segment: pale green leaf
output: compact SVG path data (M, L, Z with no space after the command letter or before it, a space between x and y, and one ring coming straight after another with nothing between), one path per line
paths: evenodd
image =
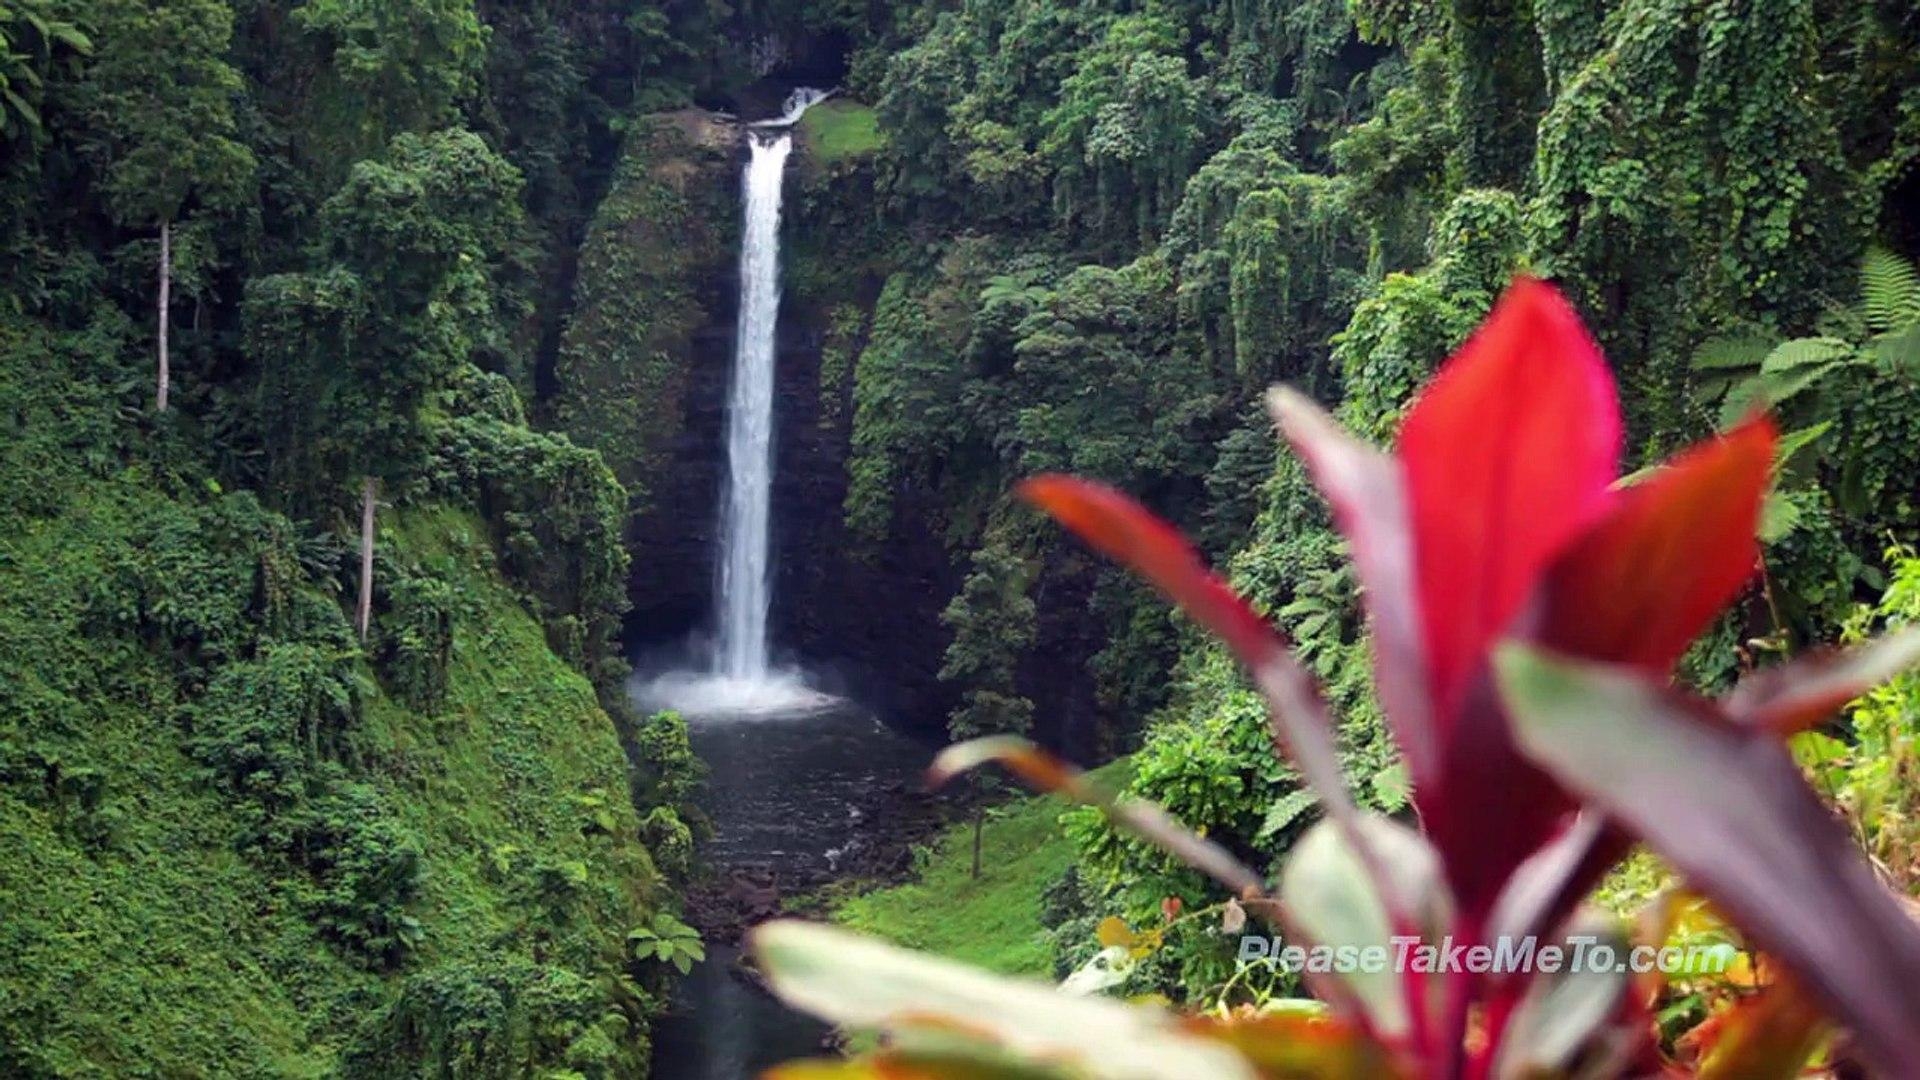
M1176 1016L1163 1008L1066 994L1049 985L1000 977L951 961L918 954L836 928L781 919L753 931L752 946L775 993L789 1004L833 1023L860 1029L911 1033L945 1021L1015 1053L1057 1061L1087 1077L1103 1080L1253 1080L1254 1073L1244 1059L1227 1047L1182 1032Z
M1321 821L1301 838L1282 872L1280 896L1300 931L1317 946L1390 949L1395 928L1364 864L1347 842L1345 831L1334 820ZM1368 814L1358 819L1367 845L1372 849L1388 879L1387 886L1398 896L1412 903L1411 913L1423 930L1447 926L1449 905L1436 852L1418 833L1385 817ZM1388 967L1376 972L1361 970L1339 975L1382 1033L1396 1038L1409 1030L1410 1019L1400 974Z

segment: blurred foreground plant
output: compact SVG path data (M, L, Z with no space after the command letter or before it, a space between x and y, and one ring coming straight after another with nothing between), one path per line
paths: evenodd
M1328 816L1299 841L1276 887L1147 803L1113 800L1072 769L1014 738L951 747L934 766L941 778L995 759L1037 786L1079 798L1209 874L1292 945L1369 949L1412 938L1441 947L1627 941L1578 906L1637 838L1659 853L1778 971L1696 1043L1686 1067L1710 1077L1792 1077L1826 1043L1823 1016L1847 1029L1829 1060L1856 1060L1888 1076L1920 1076L1920 929L1804 779L1784 742L1920 657L1913 630L1836 656L1804 659L1751 676L1720 701L1700 700L1670 685L1680 653L1746 585L1757 565L1756 525L1775 461L1776 430L1759 415L1624 484L1617 480L1622 432L1611 372L1572 310L1548 285L1522 278L1410 409L1392 456L1355 440L1300 394L1276 389L1271 411L1327 498L1352 550L1372 629L1376 688L1409 773L1420 830L1359 810L1342 781L1331 721L1318 688L1270 625L1207 570L1180 534L1116 491L1063 476L1030 480L1021 493L1096 547L1141 572L1238 655L1269 702L1274 738L1319 796ZM779 1077L1506 1077L1674 1075L1684 1066L1661 1057L1648 1007L1662 987L1653 973L1574 967L1413 966L1305 972L1317 1000L1230 1017L1188 1017L999 979L822 928L776 922L756 933L756 948L776 990L794 1004L841 1024L884 1031L884 1049L856 1062L787 1066ZM1644 940L1665 943L1673 924L1657 919Z

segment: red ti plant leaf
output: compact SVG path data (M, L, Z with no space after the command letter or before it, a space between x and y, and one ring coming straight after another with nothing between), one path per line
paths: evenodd
M1878 878L1841 825L1807 784L1785 748L1770 734L1737 724L1712 704L1683 696L1628 668L1583 663L1510 644L1496 657L1499 680L1524 749L1566 785L1644 839L1741 928L1749 941L1775 958L1854 1035L1865 1059L1886 1076L1920 1076L1920 925Z
M1107 486L1067 476L1044 475L1020 484L1018 496L1043 510L1105 555L1130 567L1152 582L1194 619L1225 642L1248 667L1256 667L1284 649L1272 627L1222 581L1208 571L1185 536L1126 495Z
M1178 531L1125 495L1107 486L1066 476L1048 475L1022 483L1017 494L1070 528L1092 546L1146 577L1193 618L1220 638L1252 673L1269 702L1273 732L1371 871L1396 916L1403 908L1389 892L1357 823L1358 813L1347 790L1333 738L1333 726L1317 687L1270 624L1204 566L1197 552Z
M1443 740L1487 651L1525 604L1553 557L1603 512L1618 468L1622 433L1611 372L1573 309L1550 285L1525 277L1515 280L1483 325L1445 365L1415 402L1402 425L1396 452L1405 472L1428 676Z
M1759 416L1725 435L1692 448L1618 496L1618 505L1556 560L1547 576L1541 625L1533 636L1561 652L1666 672L1696 637L1752 577L1758 564L1757 522L1770 477L1776 433L1772 421Z
M1837 653L1815 654L1755 673L1741 680L1724 702L1730 715L1739 721L1782 737L1791 735L1823 721L1848 702L1920 662L1920 628L1907 628L1872 643Z
M1654 674L1666 674L1691 642L1752 577L1758 562L1756 527L1771 468L1775 435L1771 422L1756 417L1729 434L1690 449L1619 495L1612 511L1562 553L1549 569L1529 636L1561 652L1596 660L1636 665ZM1537 891L1525 923L1504 929L1521 935L1547 932L1583 898L1630 848L1630 838L1618 829L1588 822L1583 851L1559 866L1532 868L1563 875L1554 883L1524 882ZM1564 792L1536 792L1533 797L1564 801Z

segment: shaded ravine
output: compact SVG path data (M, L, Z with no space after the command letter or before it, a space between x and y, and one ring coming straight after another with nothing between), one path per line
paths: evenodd
M782 892L818 884L839 873L872 868L873 845L894 817L886 795L900 803L929 757L927 749L889 730L869 709L817 689L800 670L775 667L769 625L773 601L772 531L782 188L796 120L824 94L801 88L789 97L782 117L747 125L748 158L741 179L743 222L739 267L739 301L726 427L727 480L717 516L714 636L704 667L685 667L633 682L631 692L642 709L675 708L686 714L692 747L709 771L699 802L713 829L702 851L709 879L689 899L689 916L708 938L708 957L678 985L672 1011L654 1027L653 1075L661 1080L743 1080L778 1062L820 1052L825 1027L779 1006L740 966L737 939L748 924L778 914Z

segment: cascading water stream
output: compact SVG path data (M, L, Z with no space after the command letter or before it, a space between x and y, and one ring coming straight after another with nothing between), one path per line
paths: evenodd
M768 618L771 606L770 539L775 338L780 297L778 235L785 163L791 150L791 134L785 130L751 134L751 155L743 183L745 213L740 262L740 296L735 359L728 413L728 482L720 518L720 564L714 673L724 678L749 683L766 681L770 673Z
M782 712L819 706L832 700L808 688L798 672L777 669L772 662L769 623L772 601L771 537L777 323L781 298L779 237L785 165L792 149L792 127L810 107L829 95L805 87L789 95L781 118L748 124L749 158L742 180L744 214L739 266L739 307L727 417L727 481L719 510L714 640L706 673L673 673L654 681L652 696L684 711L696 713Z
M875 856L867 815L888 804L875 793L904 789L925 765L930 750L890 730L859 703L817 692L796 672L771 661L771 489L773 477L781 187L794 121L825 94L802 89L789 98L782 118L747 125L749 159L743 180L744 224L740 256L740 305L726 433L728 478L718 514L716 631L703 669L636 680L634 696L643 709L674 708L687 714L688 739L710 774L698 798L713 828L702 854L722 881L731 869L773 874L775 882L815 882L840 870L841 861ZM678 1080L744 1080L779 1062L818 1054L824 1032L820 1024L784 1008L736 970L739 948L710 936L708 956L675 991L675 1009L653 1028L653 1075Z

